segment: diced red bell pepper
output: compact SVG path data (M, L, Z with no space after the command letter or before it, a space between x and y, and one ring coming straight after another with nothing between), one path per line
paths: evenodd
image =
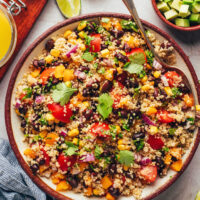
M174 85L177 81L177 79L178 81L180 76L177 72L173 71L168 71L168 72L163 75L166 77L166 78L170 87L173 87Z
M125 54L129 57L130 57L130 56L135 54L136 53L143 53L145 58L146 63L147 62L147 58L145 52L142 48L135 48L133 49L129 52Z
M91 34L91 38L92 36L93 40L91 40L89 48L90 50L90 52L99 52L101 49L101 38L100 34Z
M66 171L76 163L76 158L78 157L74 156L66 156L62 153L59 155L57 160L60 166L60 168L62 171Z
M48 104L48 108L52 113L53 116L58 120L65 123L69 123L70 121L70 119L73 114L72 110L69 108L69 104L67 104L63 106L60 106L62 105L55 103L51 103L53 104Z
M50 158L46 151L42 148L41 150L44 157L45 163L45 165L49 165L50 163Z
M159 121L159 122L164 123L170 123L174 121L174 119L168 116L169 114L169 112L165 110L159 110L157 113L157 117Z
M163 145L164 147L164 143L161 138L151 135L149 135L149 139L147 141L148 144L150 144L151 148L155 150L159 150L162 149Z
M97 123L99 122L95 123L91 126L90 130L92 134L100 137L109 137L111 136L107 133L110 129L108 124L104 123Z
M48 83L47 82L48 78L54 74L55 70L55 68L48 68L46 69L41 73L40 78L42 80L42 84L44 85Z
M152 165L147 165L149 166L144 166L144 167L140 169L139 174L139 175L143 177L147 183L152 183L156 180L157 174L157 167Z

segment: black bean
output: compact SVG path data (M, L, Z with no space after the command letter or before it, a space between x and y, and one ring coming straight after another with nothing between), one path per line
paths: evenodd
M96 111L98 102L94 101L91 102L91 107L93 111Z
M39 165L44 165L45 163L45 158L44 160L43 158L39 160Z
M175 162L177 161L177 157L176 159L173 155L171 159L174 163Z
M35 175L36 173L37 172L39 168L38 164L34 164L30 166L30 168Z
M126 43L125 42L123 49L126 53L129 53L131 50L130 46Z
M38 66L40 67L45 66L45 61L46 60L42 59L38 61Z
M48 39L45 45L45 49L48 51L49 51L54 48L54 40L53 39L49 39L49 41Z
M114 29L110 31L111 35L113 35L115 38L119 38L123 36L124 35L124 31L114 30Z
M119 188L110 187L108 190L111 195L117 198L118 196L119 198L120 194Z
M33 66L37 68L38 66L39 68L38 62L39 61L35 59L34 61L33 59Z
M104 93L108 92L112 89L113 83L112 81L107 80L106 79L103 83L101 90L102 93Z
M121 118L127 118L128 114L128 111L124 109L125 110L121 110L120 113Z
M133 173L128 172L130 171L126 171L124 172L126 177L132 179L132 180L135 179L136 175Z
M135 133L132 137L133 140L139 139L143 139L145 137L145 133L143 132L138 132L140 133Z
M89 67L85 66L80 66L79 69L79 71L84 72L86 72L90 71Z
M103 50L107 48L108 46L104 44L101 44L101 50Z
M21 121L21 127L24 128L25 128L26 124L27 124L25 119Z
M84 114L84 115L86 119L87 120L88 120L92 117L93 113L93 110L91 109L90 109L86 110L86 112Z
M78 125L78 129L81 130L86 126L84 125L86 124L82 123Z
M115 57L120 61L123 63L129 62L128 61L128 57L119 52L115 54Z
M122 72L122 73L117 76L117 81L118 81L122 84L124 85L126 80L127 80L128 76L127 72L125 71Z
M183 86L179 87L180 92L185 94L190 93L191 93L190 89L186 86Z
M78 185L78 180L79 182L78 177L77 175L70 175L72 176L67 177L67 181L71 186L72 188L76 188Z
M118 48L121 44L121 41L120 40L116 40L116 44Z
M155 160L156 164L156 166L160 168L164 168L165 166L165 164L162 158L157 156L156 156Z
M25 104L23 105L21 105L18 110L19 110L20 113L25 115L27 113L28 109L27 105Z
M115 174L117 170L116 168L116 164L110 164L109 169L109 173L111 174Z
M135 85L130 79L126 79L128 80L125 80L125 84L124 85L128 88L136 88L134 87Z

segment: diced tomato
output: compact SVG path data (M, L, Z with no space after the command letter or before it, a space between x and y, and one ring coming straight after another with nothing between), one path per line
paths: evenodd
M57 160L60 166L60 168L62 171L66 171L75 164L76 160L76 156L66 156L63 154L61 154L59 155Z
M94 39L92 40L91 40L90 45L89 49L90 47L90 52L99 52L101 49L101 39L100 34L91 34L91 37Z
M178 73L174 71L169 71L163 75L166 77L166 78L170 87L173 87L175 83L177 83L178 80L179 82L179 77L180 77Z
M164 143L161 138L151 135L149 135L149 139L147 141L148 144L150 144L151 148L155 150L157 150L162 149L162 148L164 145Z
M46 69L41 73L40 78L42 80L42 84L45 85L47 82L48 78L54 74L55 68L48 68Z
M41 150L44 157L45 163L45 165L49 165L50 162L50 158L46 151L42 148Z
M63 106L59 105L61 104L55 103L51 103L53 104L48 104L48 108L52 113L53 116L58 120L65 123L69 123L70 121L70 119L73 114L72 110L69 108L69 104L67 104Z
M143 53L146 61L147 63L147 58L145 52L142 48L135 48L133 49L129 52L125 54L128 56L128 57L136 53Z
M99 122L95 123L92 125L90 130L92 134L93 134L100 137L109 137L111 136L107 134L107 131L111 130L110 129L108 124L104 123L97 123Z
M144 167L139 171L139 175L143 177L147 183L152 183L156 180L157 174L157 167L155 166L149 165Z
M159 122L164 123L170 123L174 121L175 120L167 115L169 115L168 111L164 110L159 110L157 113L157 117L159 121Z

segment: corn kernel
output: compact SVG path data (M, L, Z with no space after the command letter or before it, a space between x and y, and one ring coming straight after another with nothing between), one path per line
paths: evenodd
M68 132L68 136L73 137L77 136L78 134L79 136L79 130L77 129L73 129Z
M156 126L152 126L151 124L149 132L151 135L157 134L158 132L158 128Z
M74 79L74 70L72 69L65 69L64 72L64 82L70 81Z
M118 145L118 149L121 150L127 150L126 146L122 144L120 145Z
M148 79L147 75L146 75L142 78L141 82L142 80L142 83L145 83Z
M120 52L122 55L126 56L126 52L122 50Z
M35 78L38 76L39 76L41 70L39 69L35 69L31 74L32 77Z
M123 168L125 171L128 171L129 167L124 165Z
M102 58L103 57L107 57L110 53L108 49L105 49L101 51Z
M123 71L124 70L120 67L119 68L118 66L117 71L120 75Z
M87 34L83 31L81 31L81 33L80 31L78 35L80 36L80 38L84 39L86 35Z
M40 137L45 138L46 137L48 133L47 130L44 130L40 132L39 135Z
M87 25L87 21L81 21L78 26L77 29L79 31L83 30Z
M149 87L151 86L147 84L143 86L142 85L141 90L145 92L149 91L151 87Z
M111 21L109 18L105 18L109 20L108 22L102 22L101 20L101 24L106 30L110 30L112 26Z
M79 142L79 147L83 147L84 145L84 143L81 139Z
M93 189L93 194L97 196L99 196L101 194L99 190L100 189Z
M113 79L113 70L106 70L106 72L104 74L105 79L112 81Z
M170 87L165 87L164 89L166 93L168 96L172 96L173 95L172 91Z
M121 140L118 140L118 145L122 145L123 143L123 139L119 139Z
M139 42L138 39L132 36L130 36L130 37L127 42L127 43L131 48L135 48L139 46Z
M45 119L49 122L51 122L55 120L55 118L51 113L47 113L45 117Z
M78 145L78 138L74 138L72 142L73 144Z
M151 65L147 64L146 65L147 70L148 69L152 69Z
M17 115L21 115L18 109L15 110L15 111Z
M121 131L121 129L119 125L118 126L117 124L116 129L117 134L119 134Z
M56 78L63 78L64 77L64 73L65 69L64 65L60 65L55 68L55 73L54 74Z
M84 51L86 50L86 46L83 44L81 44L80 47L81 50Z
M88 108L90 104L89 103L88 101L84 101L82 104L82 108L84 109Z
M72 85L71 81L66 81L65 84L69 89L70 87L71 89Z
M71 30L67 30L64 34L64 38L67 39L72 33L72 31Z
M51 55L49 55L45 57L45 60L47 64L51 64L54 59L55 58Z
M59 58L60 53L61 52L57 49L52 49L50 52L51 55L57 58L58 56Z
M155 78L159 78L161 74L161 71L155 71L153 74Z
M157 113L157 109L153 107L149 107L146 113L148 115L156 114Z
M200 111L200 105L196 105L196 111Z

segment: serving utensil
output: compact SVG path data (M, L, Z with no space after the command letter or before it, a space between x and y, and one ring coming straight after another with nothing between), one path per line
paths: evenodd
M192 83L190 81L184 73L183 71L182 71L178 68L174 66L173 67L168 65L163 59L159 57L157 53L156 53L154 48L152 44L148 38L146 34L145 30L138 15L134 2L134 0L122 0L126 6L134 20L137 25L142 36L146 42L147 45L153 54L157 62L161 64L164 68L170 71L175 71L182 76L183 82L188 88L194 96L194 91L195 91L193 87L191 87Z

